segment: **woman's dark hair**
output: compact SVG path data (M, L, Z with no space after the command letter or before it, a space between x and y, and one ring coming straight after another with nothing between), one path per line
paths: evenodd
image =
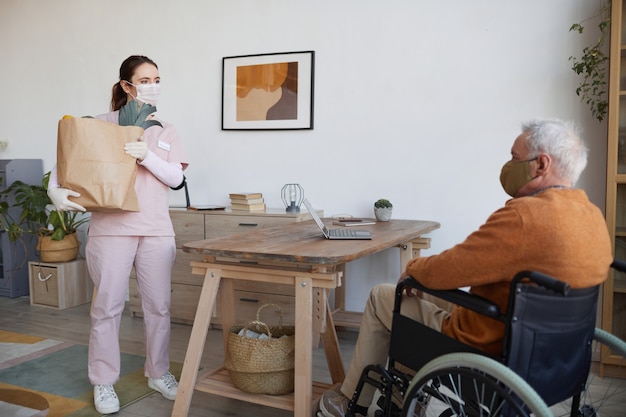
M129 83L137 67L145 63L149 63L158 69L156 63L146 56L134 55L129 57L121 64L119 72L119 81L128 81ZM111 111L119 110L122 106L126 104L127 96L126 92L124 92L119 82L116 82L112 88Z

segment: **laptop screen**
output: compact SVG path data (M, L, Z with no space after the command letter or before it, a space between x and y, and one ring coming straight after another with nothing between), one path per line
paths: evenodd
M308 211L317 224L318 226L323 232L326 236L328 234L325 226L321 219L307 199L305 198L303 202Z

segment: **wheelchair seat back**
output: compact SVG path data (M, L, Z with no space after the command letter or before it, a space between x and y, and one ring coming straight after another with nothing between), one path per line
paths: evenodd
M572 289L565 295L559 294L540 286L518 282L512 290L515 291L513 305L509 305L508 315L509 323L506 331L504 359L506 365L527 381L549 406L578 394L583 390L590 368L592 343L594 334L598 292L599 286L583 289Z

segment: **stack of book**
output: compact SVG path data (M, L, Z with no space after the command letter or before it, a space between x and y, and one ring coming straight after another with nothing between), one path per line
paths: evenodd
M262 193L233 193L229 194L231 202L231 206L233 211L257 212L264 212L266 208L263 197Z

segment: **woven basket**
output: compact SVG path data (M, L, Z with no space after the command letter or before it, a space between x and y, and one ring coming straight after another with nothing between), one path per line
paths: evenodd
M71 233L66 235L64 239L60 240L54 240L49 236L44 236L40 234L36 245L36 249L39 253L42 262L49 262L53 263L62 262L67 262L73 260L78 256L80 243L75 233Z
M249 393L278 395L294 392L294 352L295 326L282 326L282 311L278 305L272 304L265 304L257 310L257 320L249 322L246 326L235 326L231 327L228 337L225 359L225 367L228 371L232 383L241 390ZM260 313L263 307L273 306L280 315L278 327L271 327L259 320ZM237 335L243 329L245 329L268 335L269 339L261 340Z

